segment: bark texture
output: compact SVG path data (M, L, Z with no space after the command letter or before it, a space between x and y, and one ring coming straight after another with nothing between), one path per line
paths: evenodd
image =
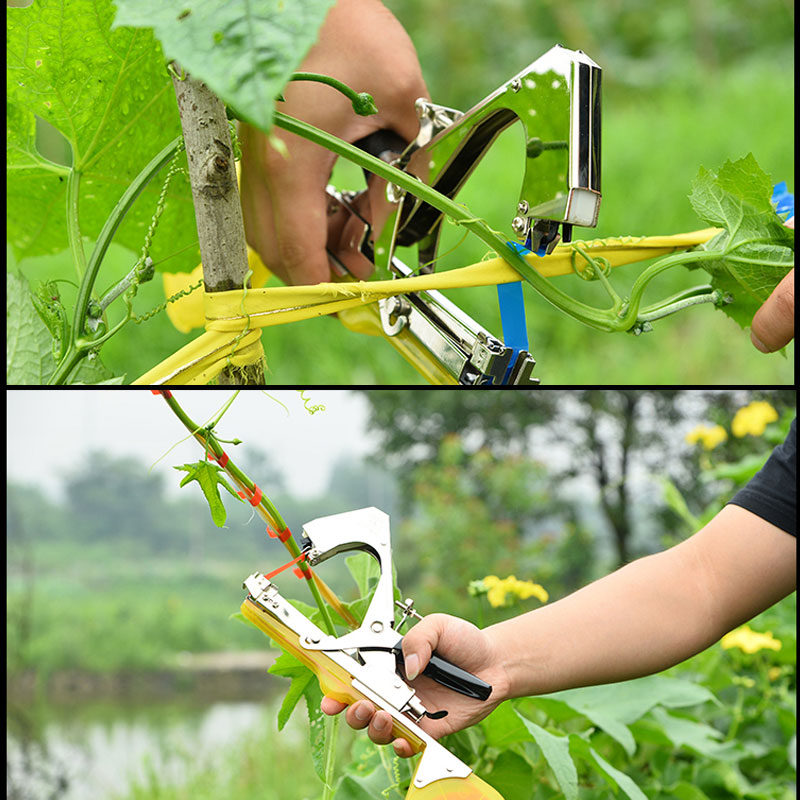
M203 83L188 76L183 80L173 75L173 80L185 142L206 291L210 292L242 289L248 270L247 249L228 122L224 105ZM219 375L219 382L226 384L264 384L263 364L257 364L246 368L228 367Z

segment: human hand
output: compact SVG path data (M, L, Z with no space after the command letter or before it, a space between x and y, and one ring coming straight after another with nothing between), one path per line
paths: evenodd
M794 285L793 270L791 270L776 287L768 298L754 316L751 328L751 340L756 348L765 353L773 352L781 348L794 338ZM787 227L794 228L794 216L785 223Z
M378 0L339 0L324 22L318 40L299 69L334 76L358 92L368 91L372 96L379 113L369 116L356 116L348 99L327 85L302 81L289 83L283 93L285 100L278 109L353 143L378 130L391 129L407 142L416 138L419 126L414 100L428 95L412 41L397 20ZM258 252L263 262L284 281L291 284L314 284L332 278L325 245L339 255L339 236L344 243L348 231L333 230L330 239L325 190L336 156L331 152L296 135L276 129L273 134L285 144L285 153L272 146L265 135L244 123L239 127L242 152L241 200L248 244ZM367 278L374 267L366 258L348 252L342 260L356 277ZM370 182L370 197L377 204L385 191L385 182L374 178Z
M435 738L460 730L476 723L485 717L506 698L508 691L508 679L495 646L487 634L467 621L446 614L431 614L423 619L405 635L402 645L407 676L421 676L409 681L423 703L430 711L445 709L449 712L445 718L435 720L425 717L420 722L420 727ZM422 674L434 649L439 655L487 682L493 687L489 700L482 701L467 697L444 687ZM366 699L349 706L345 719L351 727L358 729L368 728L369 739L378 744L388 744L391 740L391 717L386 711L378 710ZM322 712L331 715L340 713L346 705L326 696L322 702ZM397 738L393 742L395 752L403 758L414 754L409 741Z

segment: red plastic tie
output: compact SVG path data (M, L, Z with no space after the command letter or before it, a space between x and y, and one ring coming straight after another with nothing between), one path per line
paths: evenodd
M265 578L269 580L281 572L305 558L306 554L302 552L300 555L278 568L269 573L264 575ZM300 572L300 575L304 574L300 570L294 569L295 573Z
M151 393L155 395L162 395L165 397L172 397L172 394L170 390L165 390L151 389Z
M267 526L266 530L268 534L271 538L275 538L279 539L283 544L292 536L290 529L286 527L279 531L276 531L269 526Z
M254 484L255 491L252 493L248 490L236 492L243 499L247 500L254 507L259 505L262 497L262 490L258 486Z
M236 492L243 499L248 501L254 507L259 505L262 497L262 490L258 486L254 484L255 491L252 493L248 490Z
M218 459L214 451L207 451L207 458L214 461L219 464L220 467L224 468L228 462L229 458L228 454L223 451L222 455Z

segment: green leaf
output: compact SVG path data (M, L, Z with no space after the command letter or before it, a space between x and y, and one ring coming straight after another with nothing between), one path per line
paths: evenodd
M700 520L691 513L681 492L669 478L662 478L661 481L664 498L669 508L679 516L687 525L692 532L697 531L701 526Z
M294 0L287 2L272 0L187 0L179 4L164 3L160 0L117 0L118 12L113 27L134 26L154 29L168 59L173 59L194 78L201 80L225 102L234 108L239 116L267 133L271 127L275 100L317 37L319 28L335 0Z
M722 742L723 734L716 729L706 724L668 714L665 710L657 708L652 710L651 715L662 728L665 734L676 747L687 747L703 755L720 760L727 760L740 758L743 753L742 747L736 742Z
M534 776L532 767L525 759L516 753L509 751L504 751L495 760L491 771L482 775L483 779L492 786L505 798L526 798L531 797L532 789L534 782Z
M373 557L366 553L358 553L345 558L345 563L357 585L361 597L366 597L374 586L380 576L380 569L377 560Z
M752 154L734 162L727 161L716 174L704 168L700 169L689 198L696 213L708 224L725 229L700 249L719 254L719 259L697 263L711 275L711 285L734 298L732 302L721 307L744 328L749 325L755 312L794 265L794 233L786 228L771 203L772 181L756 162Z
M743 484L750 480L764 465L770 454L768 453L746 455L737 462L719 465L703 473L703 480L708 482L721 479L729 479L738 484Z
M174 469L189 473L181 480L180 488L193 481L197 481L201 488L208 503L213 521L219 527L223 527L226 520L226 511L219 492L219 485L223 486L228 492L240 502L244 502L225 479L223 470L217 465L207 461L200 461L175 467Z
M589 747L588 751L604 776L609 781L611 785L619 788L631 800L647 800L646 796L636 784L629 776L615 768L599 755L593 748Z
M520 717L523 723L535 740L553 773L566 800L575 800L578 796L578 779L576 767L569 751L569 736L556 736L523 717Z
M563 691L542 696L565 703L588 718L620 743L629 755L633 755L636 748L635 741L627 725L637 720L658 704L668 707L681 707L695 705L709 701L718 702L706 688L684 681L658 676L653 676L625 682Z
M481 726L485 733L487 745L499 748L506 748L513 743L533 740L533 736L523 723L521 716L515 711L510 702L505 702L500 705L485 719L481 722Z
M312 673L312 679L307 682L303 691L306 703L309 725L309 741L313 764L320 779L324 781L325 775L326 749L328 744L326 733L326 721L334 722L322 712L320 707L323 695L317 679ZM335 746L335 743L331 742L331 746Z
M39 385L47 383L56 366L52 351L53 338L35 311L28 281L21 275L7 274L7 383L11 385ZM74 384L120 383L122 379L111 377L109 370L105 368L98 357L91 361L84 359L72 373L68 382Z
M708 796L704 792L694 785L685 781L680 781L664 789L668 794L668 796L677 800L708 800Z
M34 309L28 282L22 276L7 273L7 384L45 384L55 370L55 363L52 352L52 337Z
M109 0L39 0L25 8L7 8L7 238L19 258L61 252L68 248L66 221L66 176L70 168L46 160L36 147L36 116L55 127L70 143L74 168L81 173L79 207L81 234L94 240L128 184L159 150L182 132L172 83L165 69L160 48L150 31L110 29L114 10ZM196 241L197 235L189 182L179 175L172 182L161 224L170 235L153 240L152 256L155 263ZM140 250L162 186L157 177L143 192L116 233L115 240L136 252ZM167 262L171 270L191 270L200 260L196 244Z
M303 668L302 670L298 670L298 674L292 677L290 687L284 698L277 717L278 730L282 730L299 700L303 697L310 681L314 679L313 673L307 668Z
M294 656L284 651L267 671L276 676L290 678L291 683L278 714L278 729L282 730L300 699L304 696L309 683L314 677L314 673Z

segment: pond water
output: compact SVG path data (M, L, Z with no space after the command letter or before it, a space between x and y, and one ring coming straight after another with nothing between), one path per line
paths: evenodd
M159 784L181 783L194 763L208 766L222 760L226 751L250 732L274 727L279 698L258 698L261 702L242 700L187 699L178 696L157 701L121 702L112 700L57 706L40 701L27 704L16 703L9 697L7 724L7 798L14 800L104 800L126 795L133 782L146 783L148 774L157 774ZM299 747L304 737L301 717L295 730L290 724L282 734L296 740Z

